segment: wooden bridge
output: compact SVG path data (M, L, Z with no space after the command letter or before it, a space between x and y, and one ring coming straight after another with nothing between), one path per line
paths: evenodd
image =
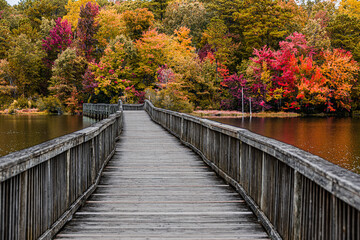
M360 176L332 164L318 157L289 145L237 128L179 113L156 108L148 100L144 105L84 105L84 114L103 120L88 128L0 158L0 239L211 239L360 239Z

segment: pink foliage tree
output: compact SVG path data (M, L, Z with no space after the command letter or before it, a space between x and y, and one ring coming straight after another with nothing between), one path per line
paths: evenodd
M42 46L45 51L46 51L47 55L48 56L44 59L48 66L51 67L59 54L66 49L72 44L73 34L71 30L71 25L67 20L63 20L59 17L55 22L56 24L52 30L50 30L49 35L46 39L43 39L43 43Z

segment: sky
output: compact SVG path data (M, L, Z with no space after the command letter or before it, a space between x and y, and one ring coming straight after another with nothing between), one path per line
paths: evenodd
M13 5L17 4L20 0L6 0L9 4L13 6Z

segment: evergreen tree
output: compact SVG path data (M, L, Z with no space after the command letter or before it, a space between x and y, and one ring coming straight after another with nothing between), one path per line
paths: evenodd
M292 20L293 16L290 11L280 6L277 1L269 0L244 0L241 4L241 9L233 14L235 20L242 29L241 38L243 45L242 53L243 57L249 57L255 48L259 48L266 45L272 48L277 48L279 41L284 40L290 33L288 27L288 22Z
M360 19L350 16L346 14L342 14L337 16L334 20L330 22L327 28L331 41L331 46L334 48L341 48L350 51L354 53L354 57L356 61L360 61L360 52L358 52L359 45L360 39Z

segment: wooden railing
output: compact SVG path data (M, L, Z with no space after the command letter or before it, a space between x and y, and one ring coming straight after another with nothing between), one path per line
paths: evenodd
M123 110L136 110L134 111L139 110L143 110L144 108L144 104L123 104Z
M199 154L205 162L229 183L234 186L249 204L273 239L360 239L360 176L339 167L319 157L282 142L255 134L250 131L183 114L154 107L150 102L146 100L145 109L153 120L164 127Z
M107 118L110 114L113 114L117 112L120 107L122 107L122 104L120 100L118 104L104 104L98 103L100 104L84 103L83 106L83 115L89 117L97 119L103 119Z
M107 118L87 128L24 150L12 153L0 158L0 239L50 239L66 222L83 203L90 194L94 191L104 167L115 151L115 142L121 132L123 123L122 110L118 107L116 112Z

